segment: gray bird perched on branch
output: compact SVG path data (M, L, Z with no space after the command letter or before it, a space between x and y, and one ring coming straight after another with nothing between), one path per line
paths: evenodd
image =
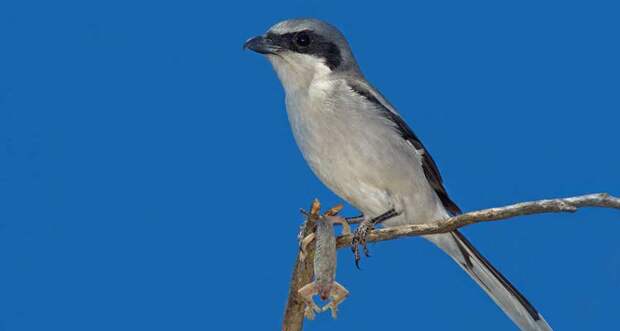
M265 55L272 64L285 90L287 113L297 144L314 173L335 193L361 211L365 219L358 229L356 237L363 245L365 233L373 224L383 221L384 226L391 226L439 221L461 212L459 208L448 196L435 162L422 143L389 102L364 77L344 36L332 25L316 19L293 19L277 23L263 35L249 39L243 47ZM522 330L551 330L550 326L520 292L486 260L459 231L424 236L454 259L489 295Z

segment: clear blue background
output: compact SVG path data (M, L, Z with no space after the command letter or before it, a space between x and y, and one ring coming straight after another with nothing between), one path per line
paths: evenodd
M298 152L288 127L280 84L267 61L256 54L240 50L244 40L289 17L312 16L325 19L342 28L368 78L392 101L426 144L441 168L450 195L467 211L525 200L605 191L619 195L620 9L611 1L472 1L437 1L408 4L317 1L246 2L166 1L4 1L0 2L0 330L279 330L296 248L296 233L301 220L298 210L318 196L327 206L339 202L311 173ZM614 329L620 325L620 212L613 210L586 210L573 214L532 216L511 221L471 226L464 231L477 246L525 294L557 330ZM306 324L306 330L502 330L515 328L476 285L453 262L428 243L418 238L372 245L373 258L363 261L363 271L354 269L349 251L341 251L338 278L351 292L336 322L325 314Z

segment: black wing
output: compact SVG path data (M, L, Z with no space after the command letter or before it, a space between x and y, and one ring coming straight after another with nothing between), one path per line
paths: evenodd
M422 154L422 165L424 173L431 186L435 191L445 208L454 215L462 213L460 209L450 198L443 184L442 179L437 166L435 162L422 143L411 129L398 114L392 111L373 94L368 88L363 85L349 82L350 88L356 93L378 106L384 116L393 123L402 137L413 145L416 150Z

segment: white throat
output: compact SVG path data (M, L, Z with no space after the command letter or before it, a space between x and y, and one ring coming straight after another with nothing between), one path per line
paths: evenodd
M310 55L294 53L289 53L281 55L268 55L267 57L272 64L287 94L299 93L302 90L307 90L313 82L329 75L332 71L322 60Z

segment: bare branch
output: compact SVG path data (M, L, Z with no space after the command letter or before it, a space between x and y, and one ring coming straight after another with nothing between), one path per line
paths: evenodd
M575 212L578 208L591 207L596 207L620 209L620 198L614 197L606 193L600 193L566 198L542 200L518 203L511 205L466 213L449 218L439 223L429 223L386 228L370 231L367 242L377 242L415 236L448 232L467 225L484 222L503 220L514 217L535 214L558 212ZM291 281L282 330L287 331L299 331L303 328L304 310L304 304L297 294L298 289L312 280L314 250L310 249L304 263L301 263L298 254ZM343 235L338 238L337 243L338 248L350 247L353 235ZM305 222L302 228L302 238L313 231L312 224Z
M514 217L535 214L558 212L575 212L578 208L589 207L596 207L620 209L620 199L612 196L606 193L598 193L566 198L541 200L519 203L502 207L499 207L466 213L449 218L439 223L427 223L386 228L375 230L369 233L367 240L369 242L375 242L395 239L403 237L407 237L448 232L467 225L484 222L503 220ZM349 247L351 245L352 235L347 235L338 237L337 248Z
M303 326L304 316L304 303L298 292L299 289L312 281L314 262L314 245L309 245L306 253L306 257L302 263L300 256L301 250L298 249L296 260L291 279L282 327L282 331L301 331ZM309 217L308 217L302 226L297 238L301 240L314 231L315 227Z

